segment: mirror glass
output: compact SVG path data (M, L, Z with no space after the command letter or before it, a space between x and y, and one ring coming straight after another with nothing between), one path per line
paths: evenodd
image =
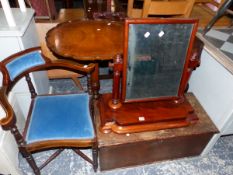
M128 57L126 81L126 100L142 99L147 98L157 98L162 97L177 96L182 75L191 34L193 28L193 24L129 24L128 53Z

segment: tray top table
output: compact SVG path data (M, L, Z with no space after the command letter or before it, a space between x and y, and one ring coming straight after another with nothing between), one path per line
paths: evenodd
M123 31L124 27L123 22L115 22L104 20L75 20L59 24L54 28L47 32L46 38L47 46L55 55L60 56L64 59L73 59L79 61L93 61L96 65L95 71L92 74L92 88L96 99L98 97L99 85L99 77L98 60L111 60L118 54L123 54Z

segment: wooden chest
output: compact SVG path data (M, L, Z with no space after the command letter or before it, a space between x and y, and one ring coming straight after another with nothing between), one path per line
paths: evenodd
M99 126L99 112L96 107L97 125L97 136L98 138L99 150L100 170L108 170L112 169L137 165L141 165L154 162L156 161L167 160L191 156L195 156L200 155L203 150L213 135L219 131L217 129L201 106L196 99L193 94L186 94L187 98L195 110L195 111L198 116L199 120L197 123L190 126L176 129L169 129L157 131L136 133L130 134L119 134L111 133L105 134L100 131Z

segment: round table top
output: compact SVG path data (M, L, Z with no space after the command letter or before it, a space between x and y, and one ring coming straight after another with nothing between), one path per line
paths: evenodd
M70 21L59 24L55 27L48 31L46 38L47 45L50 50L54 53L63 57L67 57L82 61L105 60L110 60L114 58L118 54L123 54L123 33L124 26L122 22L116 22L101 20L73 20L75 21Z

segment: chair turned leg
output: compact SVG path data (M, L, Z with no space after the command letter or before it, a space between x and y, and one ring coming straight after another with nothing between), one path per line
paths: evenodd
M35 174L36 175L40 175L40 173L41 175L40 170L37 166L33 157L31 156L33 155L29 155L25 156L25 158L32 169Z
M93 162L93 166L94 172L97 172L98 164L98 147L97 146L93 146L92 150Z
M33 157L29 151L25 148L25 142L22 135L20 133L17 127L15 126L17 125L13 125L11 128L11 132L15 138L16 141L19 149L19 151L22 155L25 158L32 169L34 171L35 175L40 175L40 170L36 164L36 163Z
M87 90L88 94L92 95L93 94L92 87L92 82L90 74L87 74Z

